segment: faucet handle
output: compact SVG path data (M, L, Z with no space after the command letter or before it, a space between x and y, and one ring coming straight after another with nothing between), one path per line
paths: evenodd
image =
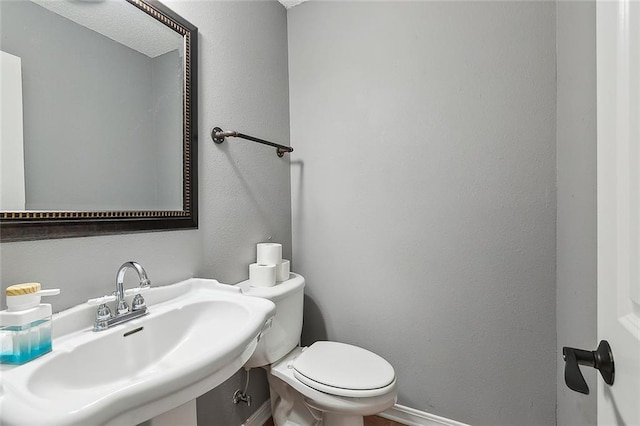
M108 302L115 301L116 297L113 295L108 295L100 297L87 300L87 304L92 305L100 305L104 304Z
M133 288L125 290L124 294L125 296L138 295L138 294L143 293L151 289L149 288L151 287L135 287L137 288Z
M132 303L132 310L135 311L146 309L146 303L143 297L139 294L138 294L133 298Z
M111 316L111 312L109 308L106 304L101 304L98 309L96 315L96 323L97 323L108 320Z
M99 331L108 328L108 321L112 316L111 311L107 305L103 303L99 305L96 315L94 325L94 331Z
M146 308L146 303L141 293L145 293L146 291L150 290L150 287L137 287L135 288L129 289L125 291L125 296L135 295L132 301L132 310L136 311Z

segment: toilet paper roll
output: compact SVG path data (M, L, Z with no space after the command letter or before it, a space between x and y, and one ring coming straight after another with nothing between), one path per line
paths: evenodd
M254 263L249 265L249 279L251 287L270 287L275 285L276 281L276 265L269 265Z
M276 281L279 282L284 281L289 279L290 271L290 261L285 259L283 259L281 263L277 265L276 266Z
M282 263L282 245L278 243L258 243L257 246L257 250L256 263L260 264L271 265L276 265Z

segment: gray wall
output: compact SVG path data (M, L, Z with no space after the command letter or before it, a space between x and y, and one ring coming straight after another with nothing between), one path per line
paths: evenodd
M596 160L596 53L595 1L569 2L561 1L557 3L557 60L558 64L557 103L557 308L557 400L557 425L597 425L596 405L596 392L586 395L571 391L564 383L564 363L561 356L563 345L592 350L597 346L596 288L597 274ZM591 390L595 389L597 382L597 370L582 368L583 374Z
M249 142L231 138L221 145L214 144L208 135L215 126L289 144L289 127L286 10L274 1L187 1L171 0L164 3L199 28L199 136L200 234L199 251L203 254L198 276L218 278L221 282L234 283L248 278L248 264L255 262L255 243L269 240L282 243L284 258L291 257L291 229L289 156L278 158L273 149ZM244 387L244 372L239 373L215 390L198 399L198 424L210 426L240 425L268 398L268 389L263 371L253 370L251 376L252 407L242 405L235 406L229 402L235 390Z
M369 348L387 359L396 367L400 404L476 425L554 424L556 399L555 260L555 108L555 3L549 2L307 2L288 11L292 164L293 269L308 278L303 344L323 337Z
M154 285L163 285L191 276L212 277L231 284L248 277L248 264L255 261L255 243L269 239L283 243L287 258L291 254L289 157L278 158L272 149L245 142L232 140L223 146L214 145L208 137L211 128L216 125L288 143L289 139L286 24L286 11L277 2L214 2L173 0L163 2L198 27L199 31L199 143L199 175L200 225L199 230L0 244L0 280L2 288L18 282L41 281L46 288L62 288L62 294L51 299L55 312L113 290L116 270L121 263L131 259L139 261L147 270ZM198 400L198 415L201 424L227 426L240 424L269 396L266 382L258 372L252 380L250 391L254 399L252 407L234 406L230 401L234 390L243 385L244 375L240 373L218 388Z

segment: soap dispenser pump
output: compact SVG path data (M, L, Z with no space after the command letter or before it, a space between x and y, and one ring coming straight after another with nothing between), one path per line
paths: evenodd
M60 294L60 289L41 290L41 283L26 283L11 286L6 289L7 310L0 311L0 364L23 364L49 352L52 350L51 326L52 320L52 308L50 304L40 304L41 296L50 296Z

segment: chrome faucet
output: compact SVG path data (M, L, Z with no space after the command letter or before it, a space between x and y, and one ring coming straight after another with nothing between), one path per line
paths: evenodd
M140 292L145 289L149 288L151 284L143 267L139 263L132 261L124 263L119 269L116 276L116 288L113 296L109 296L92 300L100 303L96 316L94 327L94 331L100 331L145 315L149 312L145 302ZM135 295L132 301L131 310L125 300L124 279L126 273L130 268L137 272L140 281L138 288L131 290ZM113 314L105 302L115 300L115 311Z
M129 308L125 300L123 286L125 275L128 269L134 269L138 274L140 282L139 284L139 288L145 288L150 287L151 283L147 276L146 272L142 266L138 263L133 261L129 261L124 263L119 269L116 278L116 288L115 292L116 300L116 315L122 315L129 312ZM136 302L140 303L140 298L144 304L144 300L140 294L136 294L132 303L133 305L133 310L136 310Z

